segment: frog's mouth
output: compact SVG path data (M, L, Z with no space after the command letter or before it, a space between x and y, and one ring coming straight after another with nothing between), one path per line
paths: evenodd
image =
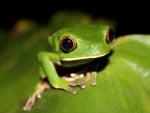
M65 62L72 61L82 60L89 59L94 59L106 56L110 51L106 53L101 55L87 56L80 57L76 58L63 58L62 61L67 61Z
M59 75L62 76L70 76L71 73L79 73L94 72L92 71L96 72L100 72L99 71L104 69L107 65L109 62L108 57L111 55L109 54L107 55L95 56L82 58L71 60L69 62L69 59L64 61L62 61L63 66L62 64L61 66L59 65L55 65L56 70ZM76 65L76 63L78 64L80 65ZM90 62L89 60L90 58ZM80 63L81 62L83 63ZM73 65L75 66L72 66Z

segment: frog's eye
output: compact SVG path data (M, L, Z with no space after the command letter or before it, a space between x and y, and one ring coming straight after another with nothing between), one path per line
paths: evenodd
M107 45L108 44L112 42L114 40L115 36L115 32L111 29L109 29L108 33L107 31L106 40Z
M60 46L62 50L62 51L67 53L72 51L77 47L77 43L76 40L69 36L63 36L60 41Z

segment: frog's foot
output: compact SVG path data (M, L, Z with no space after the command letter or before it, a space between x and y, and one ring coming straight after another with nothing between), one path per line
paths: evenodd
M28 111L32 109L32 107L35 103L36 98L41 98L41 94L47 89L50 89L50 84L49 86L48 82L42 81L37 85L37 89L36 90L31 97L30 96L26 103L24 107L23 106L23 110Z
M63 77L64 80L69 82L69 85L72 86L79 86L83 89L86 88L86 84L90 77L90 75L88 71L86 74L82 73L78 74L79 73L72 73L71 72L70 77Z
M80 87L83 89L87 88L86 87L86 85L88 81L90 78L90 72L87 72L84 77L81 83L80 82Z
M92 86L96 85L96 73L90 72L86 72L86 74L83 80L80 84L80 86L82 89L86 88L86 85L89 80L91 80L91 84Z
M51 82L51 86L57 89L61 89L73 94L76 94L77 92L77 90L76 90L70 86L68 81L64 79L63 78L62 76L61 78L58 82L52 83Z

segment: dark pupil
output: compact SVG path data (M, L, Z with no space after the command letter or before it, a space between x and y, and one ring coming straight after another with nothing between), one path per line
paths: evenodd
M62 49L66 52L68 52L72 49L73 45L73 41L71 39L67 38L65 38L64 40L63 38L62 45L63 48Z

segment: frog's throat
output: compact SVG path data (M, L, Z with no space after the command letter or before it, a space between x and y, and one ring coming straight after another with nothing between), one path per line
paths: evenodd
M80 57L76 58L63 58L62 61L67 61L65 62L70 61L74 61L88 59L93 59L102 57L108 54L110 51L104 54L91 56Z

